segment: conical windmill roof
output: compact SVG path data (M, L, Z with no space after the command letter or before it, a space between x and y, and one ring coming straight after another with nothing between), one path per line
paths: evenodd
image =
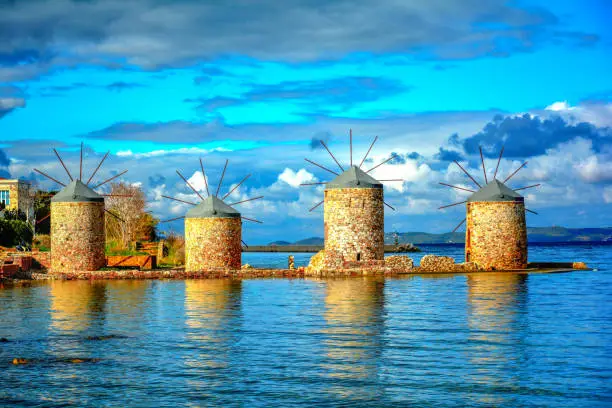
M104 202L104 197L100 195L79 180L74 180L66 186L51 199L52 202Z
M498 180L495 179L470 196L467 201L472 202L515 201L524 201L524 197L517 193Z
M326 189L358 188L368 188L383 189L383 184L357 167L353 165L326 185Z
M242 216L238 211L226 204L219 198L211 195L186 213L186 218L238 218Z

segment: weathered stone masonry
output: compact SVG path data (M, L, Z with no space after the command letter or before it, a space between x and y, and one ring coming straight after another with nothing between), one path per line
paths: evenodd
M325 264L327 268L339 267L344 261L359 261L382 260L384 256L384 215L383 188L334 188L325 190L324 205L325 259Z
M242 223L240 218L185 218L185 243L186 271L199 271L219 268L240 269L241 265L241 231Z
M105 242L104 213L104 202L51 202L51 268L54 272L71 271L93 271L105 266Z
M467 262L474 262L479 269L490 270L502 270L523 269L527 267L527 233L524 202L520 200L515 201L507 201L467 202L465 258Z

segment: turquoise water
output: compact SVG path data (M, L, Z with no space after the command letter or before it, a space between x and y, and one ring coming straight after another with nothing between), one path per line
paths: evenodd
M446 276L417 276L400 279L272 280L247 280L56 282L0 287L0 335L9 341L0 343L0 406L442 406L503 406L612 407L612 246L530 246L531 261L583 260L598 271L551 274L481 274ZM259 266L286 265L287 254L245 254L244 261ZM426 252L450 254L461 260L461 248L426 247ZM15 357L28 359L28 364L12 365ZM296 261L305 263L310 255L298 255Z

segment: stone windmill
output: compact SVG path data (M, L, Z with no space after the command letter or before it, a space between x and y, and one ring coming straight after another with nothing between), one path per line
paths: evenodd
M163 195L164 198L188 204L194 206L183 216L174 218L163 222L185 219L185 243L186 271L196 271L220 269L241 269L242 242L246 245L241 237L243 219L251 222L262 223L258 220L242 216L233 206L243 203L264 198L260 196L227 204L223 201L250 177L250 173L222 197L218 197L229 160L226 160L220 180L214 195L210 194L202 159L200 159L200 165L205 185L207 197L203 197L185 177L177 170L178 175L201 200L199 204Z
M527 265L528 252L527 245L527 232L525 211L537 214L536 212L525 208L524 199L517 191L541 186L538 184L512 189L505 184L528 163L525 162L501 182L496 178L503 153L502 147L492 180L488 180L482 148L480 150L485 186L481 185L456 161L457 166L465 173L478 188L478 191L443 183L438 184L472 193L467 200L440 207L442 209L466 203L467 215L452 232L456 230L466 222L465 254L465 261L477 263L478 267L487 270L502 270L525 269Z
M105 250L105 212L121 220L119 217L106 209L104 199L116 195L100 194L94 190L125 174L126 170L94 185L90 185L93 179L110 152L107 152L87 181L83 183L83 143L81 143L79 172L78 178L74 178L61 158L57 150L53 149L56 156L71 181L66 184L35 168L33 170L63 187L64 188L51 198L51 270L56 272L67 271L95 271L106 265Z
M342 166L332 153L324 141L320 142L342 172L337 172L308 159L306 161L336 176L333 180L327 182L305 183L301 185L325 185L324 199L308 211L312 211L323 203L324 207L324 230L325 252L324 263L327 268L339 267L346 261L368 261L384 259L384 205L394 210L392 206L384 201L382 181L403 181L402 179L378 180L367 174L396 157L393 155L381 163L365 171L361 168L379 136L375 137L358 166L353 163L352 129L349 133L350 157L350 163L347 169Z

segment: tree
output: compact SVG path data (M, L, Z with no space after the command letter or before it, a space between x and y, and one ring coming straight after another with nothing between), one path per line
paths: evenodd
M106 214L106 232L107 240L115 240L119 242L123 248L129 248L129 244L138 240L152 240L156 237L155 228L158 222L153 216L145 211L146 203L146 198L144 193L139 186L132 185L122 182L111 184L110 197L106 197L106 206L108 211L115 215Z
M36 234L44 234L46 235L50 234L50 217L48 217L50 213L51 199L58 191L53 191L47 192L39 190L35 192L33 201L34 221Z

